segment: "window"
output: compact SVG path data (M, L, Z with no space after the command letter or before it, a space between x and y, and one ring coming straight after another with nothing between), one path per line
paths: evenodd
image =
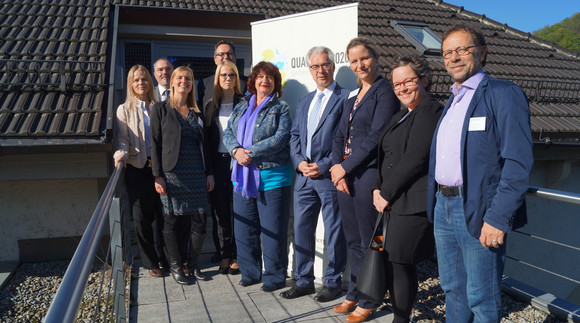
M391 26L416 48L421 54L428 55L440 55L440 49L442 41L437 34L436 34L429 28L427 24L420 22L403 21L397 20L391 20Z

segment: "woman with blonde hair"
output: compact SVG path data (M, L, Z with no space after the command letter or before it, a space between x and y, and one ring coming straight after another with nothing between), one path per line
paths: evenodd
M221 274L239 274L233 230L232 198L233 190L230 167L232 159L223 141L223 133L226 128L234 107L239 103L242 96L240 88L239 72L235 64L229 61L225 60L216 67L213 96L206 104L204 109L210 153L210 158L214 166L215 180L215 189L210 193L211 205L211 214L214 228L213 232L216 249L220 251L221 263L218 270Z
M213 170L206 145L201 111L196 105L193 70L182 66L175 69L171 76L169 100L154 105L151 120L152 162L152 168L155 179L155 189L162 197L164 216L164 226L163 235L170 263L170 272L178 284L190 284L186 271L191 278L206 279L198 267L198 260L205 237L206 216L208 207L208 192L213 191Z
M135 65L128 71L126 101L118 107L116 114L117 134L117 150L114 155L115 167L120 164L126 167L125 182L135 226L136 236L143 265L152 277L162 277L162 272L158 264L166 262L163 252L163 244L160 238L157 245L158 254L155 248L154 235L154 228L157 228L160 237L163 220L159 195L155 190L151 167L150 132L150 119L151 107L154 102L153 85L152 77L147 69L141 65ZM155 220L158 226L153 225Z

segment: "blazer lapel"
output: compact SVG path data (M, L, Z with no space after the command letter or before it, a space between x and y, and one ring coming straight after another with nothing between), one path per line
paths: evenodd
M309 93L307 98L304 102L304 104L303 108L304 112L301 117L303 118L300 129L300 134L302 138L307 138L306 135L307 137L308 120L310 112L309 109L311 103L314 98L316 91ZM305 140L304 142L304 148L305 146Z
M487 86L489 77L486 74L476 89L468 107L466 113L465 118L463 124L461 136L461 147L465 147L467 134L470 120L475 110L478 103L483 96L485 91L487 90ZM463 166L465 158L464 153L465 149L460 149L461 154L460 158L462 168ZM464 170L462 169L462 173Z
M377 89L381 80L384 79L380 76L378 76L362 99L358 104L357 110L353 111L353 118L359 110L358 106L359 107L362 106L373 94ZM352 111L352 106L350 108ZM359 91L360 93L360 88Z
M335 108L340 97L337 93L340 93L341 89L339 85L337 84L326 105L320 118L319 122L315 131L315 134L319 130L329 115Z

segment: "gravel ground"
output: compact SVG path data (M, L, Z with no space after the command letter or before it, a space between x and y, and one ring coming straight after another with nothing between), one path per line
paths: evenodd
M0 292L0 322L40 322L47 310L66 269L67 262L46 262L33 264L22 264L11 278L7 285ZM418 265L419 286L418 299L414 307L412 315L412 322L444 322L444 295L439 285L436 264L431 261L426 261ZM502 322L536 322L540 323L562 322L555 317L537 310L527 303L519 302L504 293L503 298L503 317ZM89 279L87 290L82 301L77 322L91 322L94 315L93 311L102 277L103 265L95 265ZM102 316L104 312L104 301L101 300L100 317L97 321L103 322ZM108 286L104 286L102 290L107 291ZM110 269L106 272L110 276Z
M19 323L40 322L47 312L53 297L56 292L68 265L68 261L29 263L21 264L5 286L0 292L0 322L13 323ZM110 274L110 268L107 264L105 271L103 264L95 264L89 276L86 289L80 306L78 322L91 322L95 314L94 308L97 301L100 287L103 277L105 273L104 285L102 289L102 295L107 293ZM104 304L107 300L102 299L100 303L100 319L96 320L102 323L105 309ZM110 308L108 312L110 317Z

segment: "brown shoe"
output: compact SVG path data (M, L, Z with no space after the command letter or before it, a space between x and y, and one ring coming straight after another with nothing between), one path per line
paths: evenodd
M159 268L155 268L151 269L148 269L148 272L150 276L155 277L162 277L163 275L163 273L161 269Z
M357 302L350 301L348 300L344 300L343 303L332 308L335 313L344 314L351 312L354 310L357 304Z
M346 322L365 322L369 317L373 317L376 313L376 309L365 309L358 307L357 308L357 309L351 313L351 314L346 317Z

